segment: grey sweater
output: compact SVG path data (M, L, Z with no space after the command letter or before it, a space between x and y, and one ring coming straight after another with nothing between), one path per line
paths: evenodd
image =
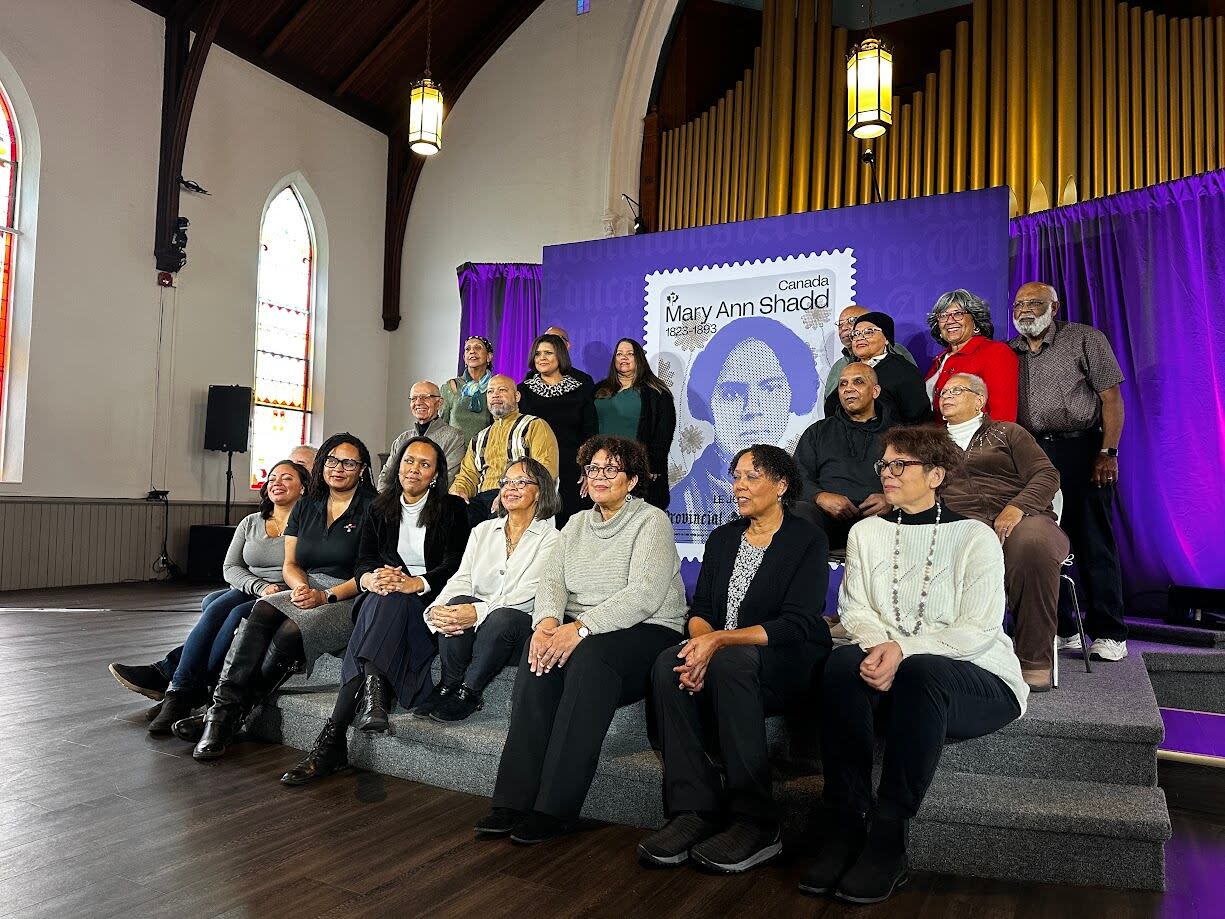
M682 633L686 614L686 603L672 527L667 514L642 500L631 497L620 511L606 522L595 508L575 514L566 525L541 574L533 614L533 627L549 616L561 622L564 616L579 617L594 634L616 631L644 622L664 626Z
M265 522L258 512L245 517L237 527L223 564L223 577L231 587L253 596L259 596L268 585L283 583L284 537L268 537L265 527Z

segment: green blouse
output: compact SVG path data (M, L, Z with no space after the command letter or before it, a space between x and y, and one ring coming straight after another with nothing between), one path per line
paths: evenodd
M636 388L627 388L610 397L594 400L599 421L599 430L601 434L624 437L633 440L637 439L642 409L641 395Z

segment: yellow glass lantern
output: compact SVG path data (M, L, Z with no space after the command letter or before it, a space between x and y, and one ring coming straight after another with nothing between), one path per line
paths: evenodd
M852 49L847 61L848 112L847 131L857 138L868 139L883 135L892 123L892 56L888 48L879 39L868 37Z
M439 152L441 146L444 115L444 102L442 93L437 83L427 76L413 84L410 93L410 105L408 139L412 152L428 156Z

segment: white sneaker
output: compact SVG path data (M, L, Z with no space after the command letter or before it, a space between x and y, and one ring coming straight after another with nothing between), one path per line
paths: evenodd
M1067 637L1057 636L1056 641L1057 650L1062 651L1081 651L1083 647L1080 635L1077 633Z
M1095 639L1090 647L1090 655L1105 661L1120 661L1128 656L1126 641L1119 641L1107 639Z

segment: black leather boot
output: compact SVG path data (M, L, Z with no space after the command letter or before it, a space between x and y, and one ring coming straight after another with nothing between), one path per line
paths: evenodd
M296 658L285 654L274 645L270 644L253 683L248 704L243 713L240 730L245 730L250 727L251 713L269 699L283 684L287 679L298 671L300 661Z
M864 814L826 808L821 815L818 830L821 834L821 846L815 860L802 875L799 885L801 891L812 894L824 894L835 889L839 881L858 858L864 847L866 839L866 820Z
M202 734L193 751L193 757L200 762L220 758L239 729L249 709L252 688L267 651L274 628L261 627L246 619L240 626L230 647L213 696L212 704L205 714Z
M318 736L312 749L302 761L281 777L281 783L288 786L300 786L319 779L325 778L348 767L346 733L330 717Z
M369 674L365 677L363 708L357 723L357 729L366 733L386 733L389 729L389 703L390 687L385 678L377 674Z
M885 818L876 814L871 821L865 846L859 857L838 882L835 894L838 899L857 904L868 904L880 902L889 898L897 887L904 885L908 879L908 868L906 852L907 820Z

